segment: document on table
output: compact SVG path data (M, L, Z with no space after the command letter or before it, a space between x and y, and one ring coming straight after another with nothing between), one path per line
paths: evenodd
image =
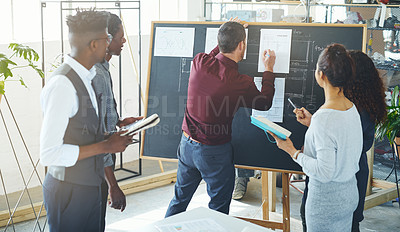
M252 116L256 117L257 116L261 116L266 118L273 122L283 122L284 97L285 87L285 78L275 78L274 87L275 85L275 92L271 108L267 111L262 111L253 109L252 112ZM262 85L262 77L254 77L254 81L256 86L259 91L261 91Z
M271 232L273 231L268 229L264 228L266 229L262 228L259 228L255 229L255 228L246 227L240 232L264 232L271 231Z
M162 225L156 225L156 228L161 232L214 232L229 232L214 220L210 218L205 218L203 219L186 221L182 222L177 222L172 224Z
M186 28L164 27L157 27L156 30L154 50L154 56L180 57L193 57L194 39L195 32L195 28Z
M205 53L210 53L218 44L218 39L217 39L219 28L207 28L206 35L205 49ZM247 51L248 29L245 29L246 37L246 48L245 53L243 59L246 59Z
M289 73L290 59L291 46L292 36L292 29L260 29L260 44L258 68L258 72L264 72L265 68L262 60L263 58L263 52L268 49L274 50L276 55L276 59L274 67L274 73Z

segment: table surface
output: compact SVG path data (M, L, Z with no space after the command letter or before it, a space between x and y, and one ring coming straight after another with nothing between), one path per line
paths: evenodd
M272 232L273 230L268 229L240 219L230 216L204 207L200 207L192 210L181 213L150 224L138 230L138 232L160 232L156 227L158 225L164 225L200 219L210 218L215 220L216 222L229 231L236 232L248 231L257 232Z

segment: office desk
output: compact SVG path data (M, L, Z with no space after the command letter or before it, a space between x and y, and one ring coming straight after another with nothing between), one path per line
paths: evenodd
M138 230L138 232L159 232L159 230L154 226L159 225L163 225L172 224L177 222L181 222L194 220L198 219L209 218L213 219L219 224L229 231L232 232L240 232L244 231L259 232L273 232L272 230L262 227L228 215L212 210L203 207L199 207L192 210L181 213L150 224Z

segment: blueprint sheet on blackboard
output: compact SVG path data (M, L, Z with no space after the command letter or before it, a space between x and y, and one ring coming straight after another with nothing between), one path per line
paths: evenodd
M292 29L261 29L260 32L259 60L258 65L258 71L263 72L266 70L262 61L263 57L263 52L268 49L274 50L276 55L276 59L274 67L274 73L289 73L290 57L292 37Z
M275 81L275 92L271 108L267 111L262 111L253 109L252 112L252 116L256 117L257 116L261 116L266 118L273 122L278 122L282 123L283 121L284 100L285 82L285 78L276 78ZM256 77L255 76L254 81L258 90L261 91L262 85L262 77Z
M193 57L194 40L195 32L195 28L170 27L157 27L155 35L154 52L154 56L182 57Z

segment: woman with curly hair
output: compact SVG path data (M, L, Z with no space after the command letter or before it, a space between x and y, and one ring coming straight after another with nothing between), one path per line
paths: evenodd
M349 78L349 79L344 87L344 94L349 100L355 104L359 113L362 127L363 137L363 145L361 155L359 162L359 170L356 174L357 185L359 196L358 206L357 207L353 214L352 228L351 232L359 232L359 224L363 219L363 212L369 172L366 153L371 147L374 140L375 126L386 118L387 113L385 99L385 87L373 62L366 54L360 51L350 51L348 55L354 60L355 74L354 78ZM300 211L303 225L303 231L307 231L305 213L305 204L308 193L308 176L306 179L306 187L304 191L303 199ZM304 112L305 118L311 118L311 114L307 111L302 109Z
M305 216L307 230L312 232L351 231L353 213L358 204L358 195L356 174L359 169L358 165L362 150L363 142L362 125L356 105L343 93L354 76L354 62L342 44L332 44L325 48L320 55L316 66L315 77L318 84L324 90L325 102L312 116L305 108L295 109L297 120L304 125L309 127L305 135L304 150L297 150L289 138L282 140L275 135L270 133L275 139L278 147L286 152L302 167L303 171L308 177L308 194L303 196L307 198L305 205Z
M369 171L366 153L371 147L374 141L375 125L376 125L384 120L387 114L385 99L385 87L373 62L366 54L360 51L350 51L349 54L352 58L355 64L356 73L355 78L349 82L344 92L347 98L355 104L359 112L362 125L363 135L363 148L359 163L360 170L356 173L357 184L359 195L359 200L357 208L353 215L352 232L359 232L359 224L364 218L363 214Z

